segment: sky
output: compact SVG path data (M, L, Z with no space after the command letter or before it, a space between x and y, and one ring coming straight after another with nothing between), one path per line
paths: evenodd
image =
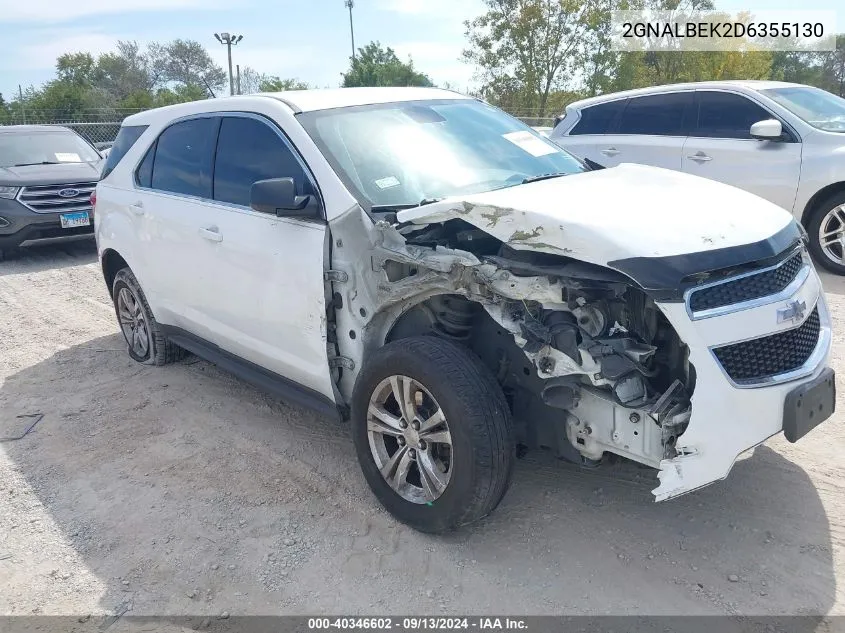
M56 57L66 52L86 51L96 54L112 50L118 40L135 40L141 44L183 38L202 42L222 68L227 66L226 49L214 39L213 33L225 31L245 36L233 50L233 62L266 74L299 78L319 87L339 85L341 73L347 68L351 51L348 13L342 0L0 0L0 29L3 35L0 51L0 91L8 100L19 86L39 85L53 78ZM466 43L463 22L483 11L483 0L356 0L353 11L356 47L375 39L394 48L403 59L412 56L416 67L439 84L446 82L460 91L473 85L473 68L458 59ZM795 0L757 0L753 3L736 0L716 0L717 8L733 11L748 9L795 9ZM845 31L845 7L840 0L814 0L806 9L838 10L838 30Z
M112 50L118 40L134 40L143 45L151 41L168 41L176 38L193 39L205 45L217 63L226 69L226 48L215 41L214 32L240 33L245 37L233 50L233 64L249 66L259 72L284 77L297 77L319 87L338 86L351 54L349 15L343 0L0 0L0 29L3 35L0 51L0 93L10 99L18 86L39 85L53 78L56 58L66 52L88 51L95 54ZM465 43L463 21L482 12L482 0L355 0L353 15L356 47L375 39L394 48L401 59L411 55L416 66L438 83L449 82L459 89L470 86L473 69L458 59Z

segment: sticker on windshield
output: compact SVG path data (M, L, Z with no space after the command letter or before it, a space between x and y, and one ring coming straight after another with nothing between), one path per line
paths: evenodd
M64 153L57 152L55 155L57 162L82 162L79 155L76 153Z
M550 154L559 152L558 148L543 140L526 131L521 131L504 134L503 137L524 151L536 157L544 156Z
M392 188L400 185L400 181L394 176L390 176L375 181L376 186L383 190L384 189Z

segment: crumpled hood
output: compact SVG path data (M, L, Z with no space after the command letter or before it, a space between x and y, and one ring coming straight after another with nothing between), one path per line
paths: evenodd
M567 256L599 265L634 258L665 258L729 248L766 240L794 222L789 212L757 196L721 183L669 170L633 164L624 164L617 167L568 176L462 197L452 197L436 203L399 212L396 218L401 222L424 224L461 218L517 249L532 250Z

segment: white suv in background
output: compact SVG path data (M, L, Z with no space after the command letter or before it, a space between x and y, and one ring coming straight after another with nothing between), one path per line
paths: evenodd
M595 171L516 119L480 101L438 89L387 88L302 91L216 99L145 112L126 118L96 192L95 228L102 269L130 355L141 363L163 365L189 350L284 398L350 423L355 449L366 480L383 505L399 519L424 531L440 531L478 519L493 510L508 487L518 445L549 448L563 458L596 466L610 452L660 470L655 498L665 500L726 477L738 455L779 432L794 442L831 415L835 404L834 375L827 366L832 332L820 281L804 248L804 235L793 217L768 201L719 183L640 165Z
M820 264L833 272L845 275L845 100L825 91L798 84L767 81L727 81L668 85L599 96L570 104L550 137L577 156L606 167L632 162L667 168L723 182L759 195L792 212L805 226L810 236L810 248ZM683 197L678 198L678 212L683 212Z

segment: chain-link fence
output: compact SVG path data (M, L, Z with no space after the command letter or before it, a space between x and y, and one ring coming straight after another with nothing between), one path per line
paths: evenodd
M7 114L0 119L0 126L8 125L31 124L64 126L72 129L87 139L99 149L108 147L114 142L123 120L130 115L143 110L113 109L86 112L69 117L57 112L41 110L32 110ZM555 123L555 116L538 116L534 113L524 111L510 113L532 127L553 127Z
M0 117L0 125L15 125L28 124L64 126L72 129L87 139L98 148L109 147L114 141L123 120L130 115L143 111L138 109L107 109L86 111L68 116L65 112L45 110L28 110L24 109L7 113Z

